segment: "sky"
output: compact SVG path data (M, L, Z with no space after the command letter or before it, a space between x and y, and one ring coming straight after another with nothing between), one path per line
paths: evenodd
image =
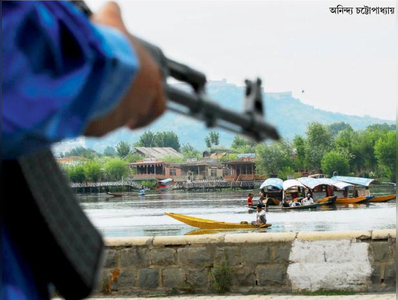
M266 92L281 92L292 91L295 98L320 109L352 115L369 116L392 120L396 120L396 103L398 79L397 70L397 12L396 1L357 1L331 1L327 0L313 1L227 1L223 0L201 1L186 0L182 1L124 0L117 2L121 7L126 26L132 33L161 47L168 57L187 64L205 73L209 80L225 79L229 82L242 85L245 79L261 78ZM335 7L339 4L350 7L361 7L365 5L373 7L395 7L395 14L389 15L380 14L362 15L352 14L337 15L331 13L329 7ZM96 0L87 0L87 4L95 11L103 5L106 1Z

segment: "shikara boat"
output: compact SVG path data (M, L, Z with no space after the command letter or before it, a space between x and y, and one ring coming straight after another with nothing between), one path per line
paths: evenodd
M279 205L283 195L283 180L278 178L269 178L262 183L260 187L260 191L264 192L265 198L262 202L268 206L271 205Z
M335 176L331 179L339 180L353 184L357 186L364 187L368 190L370 185L375 179L367 178L354 177L344 176ZM369 202L386 202L390 200L396 199L396 194L391 194L389 195L385 195L379 196L371 195L372 198L370 198Z
M325 202L323 203L317 203L305 205L292 206L286 207L281 206L281 209L284 210L295 210L312 209L316 209L316 208L321 206L325 206L329 205L329 204Z
M392 195L375 196L368 201L370 202L385 202L396 199L396 194L390 194Z
M316 204L317 203L326 203L328 205L334 205L336 203L337 197L338 196L328 196L320 199L314 200Z
M369 202L372 197L373 196L362 196L358 197L341 197L336 199L336 204L364 204Z
M178 214L173 213L165 212L165 214L179 221L191 226L196 227L203 229L245 229L266 228L271 226L273 224L267 224L260 226L251 225L246 222L238 223L234 223L224 222L213 220L198 218L190 216Z

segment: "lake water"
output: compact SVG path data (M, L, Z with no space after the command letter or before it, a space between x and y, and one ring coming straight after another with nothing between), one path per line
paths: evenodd
M107 237L157 236L183 235L197 229L182 223L164 214L164 212L172 212L221 221L232 222L246 221L250 222L255 220L255 213L249 211L246 205L248 191L233 192L201 193L171 192L159 194L149 194L143 197L134 193L122 198L114 198L104 194L77 195L83 208L98 229ZM267 221L273 225L266 232L313 231L334 231L355 230L396 229L396 200L385 203L371 203L367 205L345 206L338 205L333 208L324 208L311 211L291 211L269 210L267 214ZM379 189L370 191L374 194L394 194L396 189ZM242 230L236 232L246 232Z

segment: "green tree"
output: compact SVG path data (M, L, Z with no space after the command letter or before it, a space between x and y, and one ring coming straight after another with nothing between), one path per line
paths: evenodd
M202 157L202 153L199 151L198 151L192 146L188 143L181 147L181 153L184 157L184 159L196 158L199 159Z
M104 151L104 155L107 156L108 156L112 157L117 155L117 153L114 147L108 146L107 146Z
M117 155L122 158L126 157L127 156L131 153L131 148L129 144L126 142L122 141L117 144L116 149Z
M155 135L156 134L151 131L145 131L140 137L138 142L134 145L137 147L154 147L156 146Z
M155 145L158 147L170 147L176 150L176 151L180 151L180 147L181 147L178 136L172 131L165 131L163 132L157 132L155 136Z
M211 142L210 138L207 136L205 138L205 143L207 148L211 148L212 145Z
M329 125L329 129L333 136L337 136L339 132L347 129L351 129L352 131L352 128L350 124L343 122L336 122Z
M79 156L86 157L84 158L92 159L99 156L99 152L98 154L95 150L88 148L86 148L81 146L72 149L64 154L64 157Z
M354 146L356 147L358 153L360 153L361 159L361 172L365 172L376 171L378 167L378 162L375 153L375 145L378 140L386 135L390 131L390 127L386 124L376 124L367 127L365 131L359 133L358 144Z
M285 168L293 166L293 154L292 145L286 141L273 143L268 145L264 143L258 144L256 147L256 171L261 174L273 175L278 173Z
M218 132L214 131L210 131L208 135L206 136L205 141L206 145L208 148L212 148L214 146L218 146L219 144L219 138L220 136Z
M66 167L65 170L65 172L70 182L77 183L82 183L86 181L86 178L84 168L82 165L78 165L76 166Z
M326 154L325 154L323 158L321 163L323 172L328 176L332 176L335 171L340 175L347 175L347 174L349 170L349 162L347 158L343 156L339 153L335 151L332 151Z
M390 178L391 181L396 182L396 131L389 131L386 135L382 137L376 142L375 147L375 154L378 162L380 166L384 169L386 173Z
M83 169L84 167L84 172L86 179L87 180L91 182L98 182L99 180L102 176L101 166L98 162L94 161L88 161L88 162L84 164Z
M127 166L125 161L119 158L115 158L110 160L105 164L105 172L107 180L116 181L121 180L121 178L129 174L129 169Z
M218 132L214 131L210 131L210 133L209 134L211 143L216 146L219 145L219 136L220 136Z
M307 137L306 144L306 155L305 153L306 161L306 165L311 169L316 170L320 170L321 166L321 162L324 155L332 149L333 149L333 136L329 129L329 127L316 122L313 122L308 125L306 133Z
M254 153L255 151L256 142L240 136L238 135L236 135L231 145L231 148L239 153Z
M305 139L301 136L300 135L296 135L293 140L293 146L295 150L296 157L294 163L295 166L297 170L304 170L306 166L305 165L305 161L306 161L305 157L306 151L306 143Z

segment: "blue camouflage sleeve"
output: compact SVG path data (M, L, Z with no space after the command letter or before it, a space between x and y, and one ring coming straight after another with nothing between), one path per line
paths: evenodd
M39 149L51 147L50 145L63 139L76 137L80 135L90 120L105 114L114 108L129 88L139 67L139 62L133 48L125 36L117 30L104 26L92 25L88 19L69 2L51 1L7 1L2 3L3 9L2 29L3 43L3 159L15 158Z

